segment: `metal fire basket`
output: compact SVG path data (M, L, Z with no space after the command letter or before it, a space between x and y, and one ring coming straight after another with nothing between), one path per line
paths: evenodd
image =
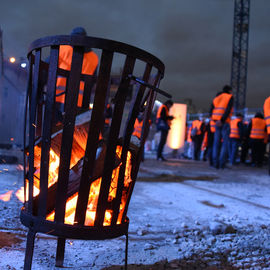
M145 51L123 43L99 38L74 36L52 36L36 40L30 46L28 55L29 65L29 75L26 102L24 140L24 204L21 210L21 222L29 228L26 247L24 269L31 269L36 232L57 236L56 266L63 266L66 239L100 240L126 236L125 268L127 268L128 232L129 220L126 215L139 168L145 141L149 131L149 122L157 92L169 97L171 96L157 88L164 73L164 65L159 59ZM91 75L82 72L83 58L90 47L95 51L99 59L97 70ZM72 47L72 60L70 69L59 68L59 58L60 50L65 44ZM143 125L140 139L132 135L135 121L139 113L143 118ZM65 79L65 88L62 92L64 103L57 102L57 82L60 77ZM105 113L111 103L112 116L108 123ZM121 69L118 77L111 71L120 65ZM79 98L83 98L81 104L77 102ZM73 208L68 206L73 202Z

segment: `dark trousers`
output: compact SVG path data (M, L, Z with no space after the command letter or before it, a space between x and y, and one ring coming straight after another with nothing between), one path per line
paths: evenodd
M194 146L194 150L193 159L196 160L200 160L201 149L202 141L202 137L201 135L198 135L194 136L193 140Z
M229 146L229 156L231 164L234 165L236 162L236 158L238 153L238 149L241 141L239 140L241 139L231 138L230 137Z
M263 165L263 161L264 157L265 147L263 139L252 139L250 140L251 144L251 150L252 160L252 164L259 166L261 166Z
M161 158L162 156L163 149L167 139L168 134L168 130L162 130L160 131L161 133L160 139L157 151L157 158Z
M249 143L248 139L244 138L242 141L241 148L241 156L240 158L242 163L245 163L246 161L247 156L249 147Z

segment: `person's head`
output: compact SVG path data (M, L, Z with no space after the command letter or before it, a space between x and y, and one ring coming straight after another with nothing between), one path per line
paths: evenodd
M76 27L74 28L73 28L70 34L70 35L83 36L87 36L87 32L86 31L83 27Z
M168 100L164 103L165 107L166 105L169 110L173 105L173 101L172 100Z
M227 93L231 94L232 92L232 87L230 85L226 85L224 86L222 91L224 92L222 93Z
M237 112L236 117L241 119L242 121L243 119L244 118L242 113L238 113Z
M264 118L262 113L261 112L257 112L254 117L257 118L262 118L263 119Z

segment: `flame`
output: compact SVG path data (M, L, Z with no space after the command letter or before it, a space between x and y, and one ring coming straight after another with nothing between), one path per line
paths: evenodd
M95 219L98 200L102 178L100 177L91 183L84 225L87 226L94 226ZM131 176L131 171L132 167L131 162L131 153L127 152L127 159L125 171L124 184L120 206L120 212L117 219L117 224L121 224L124 209L125 207L128 195L127 191L130 183L132 181ZM76 139L76 144L73 144L70 166L71 169L78 161L82 159L86 145L87 137L82 133L78 133ZM56 152L51 147L50 152L49 164L48 183L48 187L57 182L59 169L60 159ZM64 223L73 225L75 222L75 214L78 197L78 192L69 198L66 203ZM41 149L39 146L35 146L34 152L35 150L34 166L36 170L34 174L33 197L37 196L39 193L40 165L41 159ZM108 202L112 202L116 195L119 174L122 163L118 167L113 170L110 188L108 198ZM106 209L103 226L109 226L111 223L113 212L111 209ZM24 189L23 187L15 193L16 195L23 203L24 199ZM54 221L55 215L55 211L53 211L45 217L49 221ZM26 179L26 185L25 200L27 201L29 197L29 183ZM122 151L122 147L117 145L116 154L120 159Z
M4 194L1 194L0 196L0 200L4 201L5 202L9 201L13 192L14 191L9 191Z
M89 194L86 214L84 226L94 226L96 215L96 211L102 178L98 178L98 179L94 181L91 185ZM65 218L64 223L72 225L75 223L75 214L78 197L78 193L76 193L67 200L65 211ZM120 168L121 163L117 168L113 170L112 177L108 199L108 202L110 202L116 197L116 193ZM132 153L128 152L126 166L124 183L124 187L128 187L131 181L131 168L132 170L131 161L131 154ZM117 220L117 224L120 224L122 217L127 198L127 195L125 191L123 191L122 198L120 206L120 213ZM112 214L112 210L106 210L104 219L103 226L108 226L111 224ZM50 221L54 221L55 212L54 211L48 215L47 215L46 219ZM120 159L122 151L122 147L117 145L116 154Z

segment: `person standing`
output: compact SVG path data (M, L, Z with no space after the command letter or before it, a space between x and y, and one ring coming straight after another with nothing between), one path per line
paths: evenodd
M265 148L264 145L264 141L266 130L266 123L262 114L263 113L257 112L254 117L255 118L252 118L248 128L249 135L251 146L252 166L256 166L261 167L263 164L264 152Z
M169 128L170 130L170 121L173 120L174 117L169 115L169 111L170 109L173 105L173 101L171 100L167 100L165 103L160 106L157 112L156 121L157 126L157 130L161 132L160 139L157 151L157 160L161 159L162 161L166 161L162 154L163 153L163 149L167 139Z
M268 142L270 142L270 95L269 97L265 99L264 105L263 110L264 108L264 118L266 122L267 132L268 138ZM269 159L268 163L269 161L268 167L269 165L269 176L270 174L270 149L269 152Z
M192 122L191 132L191 136L194 146L193 159L196 160L200 160L201 148L202 143L203 139L204 133L205 124L201 120L197 119Z
M84 53L81 74L92 75L96 72L98 64L98 58L97 53L93 52L91 48L87 48ZM69 71L71 70L71 66L73 51L73 47L69 45L60 45L59 52L59 58L58 67L65 70ZM66 93L67 78L62 76L58 76L56 84L56 106L61 113L64 111L64 105ZM82 27L75 27L70 34L72 36L80 36L84 37L87 36L86 30ZM82 107L84 87L84 83L82 80L80 83L79 93L77 103L77 107Z
M230 150L229 153L229 157L231 165L235 165L236 161L236 158L243 134L243 116L241 113L237 113L239 114L236 114L236 118L230 121L230 125L229 146Z
M214 99L211 106L210 113L211 118L215 123L215 129L213 145L213 166L218 169L219 168L225 168L228 152L230 125L229 125L232 113L234 100L233 98L231 85L224 85L222 92L218 93Z

